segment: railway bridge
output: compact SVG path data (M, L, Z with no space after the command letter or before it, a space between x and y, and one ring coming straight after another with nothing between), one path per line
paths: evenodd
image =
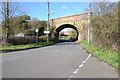
M77 34L76 40L80 41L87 40L88 36L87 38L88 34L88 13L83 13L85 14L71 15L73 16L62 17L50 20L50 26L55 28L54 31L54 33L57 40L59 37L59 35L60 31L64 29L65 28L71 28L75 30L76 30Z

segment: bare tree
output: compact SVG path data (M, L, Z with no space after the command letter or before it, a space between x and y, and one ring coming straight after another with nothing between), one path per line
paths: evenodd
M10 25L12 20L9 19L11 18L16 15L14 14L16 13L19 6L18 6L17 2L9 2L9 0L5 1L7 2L3 2L1 3L2 7L0 11L0 12L2 16L1 15L2 21L1 19L2 24L2 28L4 32L2 33L5 33L5 37L6 39L10 36L11 32L11 30Z

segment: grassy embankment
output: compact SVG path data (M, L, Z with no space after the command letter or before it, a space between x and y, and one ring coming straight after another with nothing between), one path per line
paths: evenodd
M100 48L100 47L90 44L87 43L87 41L84 41L79 43L83 46L84 46L85 49L94 55L101 59L109 64L110 64L114 67L118 69L119 69L118 65L119 59L119 55L118 57L119 52L109 50Z
M36 44L31 44L21 45L17 45L5 46L0 46L0 50L6 51L9 50L15 50L24 49L37 47L46 46L53 44L55 43L53 42L39 42L38 44L34 43Z

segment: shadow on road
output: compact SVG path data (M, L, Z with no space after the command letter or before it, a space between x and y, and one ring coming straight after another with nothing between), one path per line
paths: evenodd
M74 42L76 41L64 39L60 39L57 41L62 42Z

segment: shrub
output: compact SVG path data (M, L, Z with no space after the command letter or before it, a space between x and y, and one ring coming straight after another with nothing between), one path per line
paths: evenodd
M28 36L26 37L13 37L8 39L8 43L13 44L11 45L16 45L29 44L36 43L36 37L34 36ZM45 42L45 40L43 39L38 38L38 41L41 42Z
M70 39L68 40L76 41L76 38L70 37Z
M40 36L39 38L44 40L47 41L47 35L42 35L44 36ZM55 36L51 36L50 38L49 36L49 41L55 41Z
M55 41L55 36L51 36L50 39L50 41Z
M47 35L42 35L44 36L40 36L39 38L45 40L47 39Z
M108 3L102 2L104 3L95 3L93 7L90 9L94 9L92 10L96 13L94 13L92 18L91 19L91 26L93 29L93 41L92 41L95 45L99 45L100 47L113 50L118 50L116 51L120 50L117 48L120 47L120 45L118 45L119 41L118 43L119 39L119 34L118 27L119 29L118 22L118 11L119 13L118 8L118 3Z
M27 30L24 32L25 36L35 36L35 31L33 30Z

